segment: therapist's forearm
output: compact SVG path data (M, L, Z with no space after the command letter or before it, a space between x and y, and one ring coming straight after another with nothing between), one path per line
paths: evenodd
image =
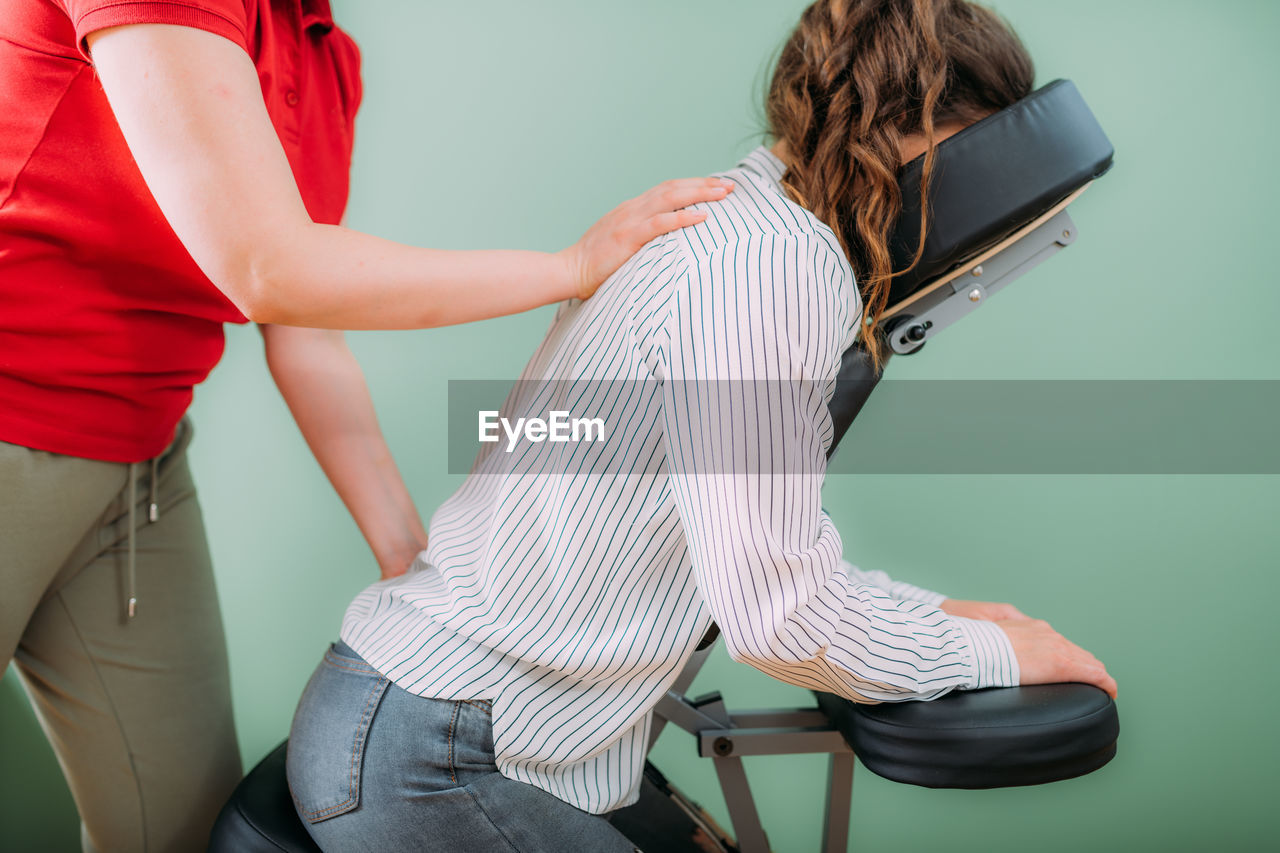
M565 256L531 251L452 251L412 247L341 227L307 222L295 224L260 249L256 262L245 267L251 277L240 289L245 295L243 307L252 320L262 323L334 329L408 329L450 325L519 312L576 295Z
M381 433L363 375L340 333L276 326L262 327L270 370L308 445L372 549L384 578L404 573L419 551L426 547L427 538L420 517Z

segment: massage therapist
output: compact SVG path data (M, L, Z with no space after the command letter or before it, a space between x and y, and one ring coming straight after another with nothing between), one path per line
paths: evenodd
M563 252L443 251L406 246L343 228L354 120L361 97L358 48L332 21L327 0L0 0L0 585L0 652L14 662L60 760L80 813L85 850L202 850L215 815L242 774L230 704L227 656L204 529L185 455L192 429L184 417L194 389L220 359L225 322L261 323L270 370L310 447L367 539L386 578L402 572L425 543L424 530L379 431L362 375L338 329L424 328L483 319L589 294L650 238L704 218L681 207L725 196L731 186L711 178L668 182L617 208Z

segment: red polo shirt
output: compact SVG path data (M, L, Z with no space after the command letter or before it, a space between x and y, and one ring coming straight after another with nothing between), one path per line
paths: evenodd
M0 440L41 450L118 462L142 461L164 450L194 391L219 359L224 347L222 323L246 320L197 268L155 204L126 145L84 49L84 36L96 30L135 22L188 25L223 36L245 49L257 67L265 102L313 220L336 225L346 205L354 119L361 95L358 51L353 41L333 25L327 0L0 0Z

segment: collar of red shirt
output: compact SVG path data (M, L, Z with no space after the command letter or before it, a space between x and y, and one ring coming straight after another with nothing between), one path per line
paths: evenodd
M302 0L301 5L303 14L302 19L303 28L319 27L326 31L331 30L334 26L329 0Z

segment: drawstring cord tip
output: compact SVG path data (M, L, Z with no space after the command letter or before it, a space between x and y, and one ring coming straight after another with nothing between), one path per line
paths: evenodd
M149 522L154 523L158 521L159 517L158 505L152 501L149 506L149 515L148 513Z
M137 598L130 598L128 602L128 618L132 619L136 616L137 606Z

